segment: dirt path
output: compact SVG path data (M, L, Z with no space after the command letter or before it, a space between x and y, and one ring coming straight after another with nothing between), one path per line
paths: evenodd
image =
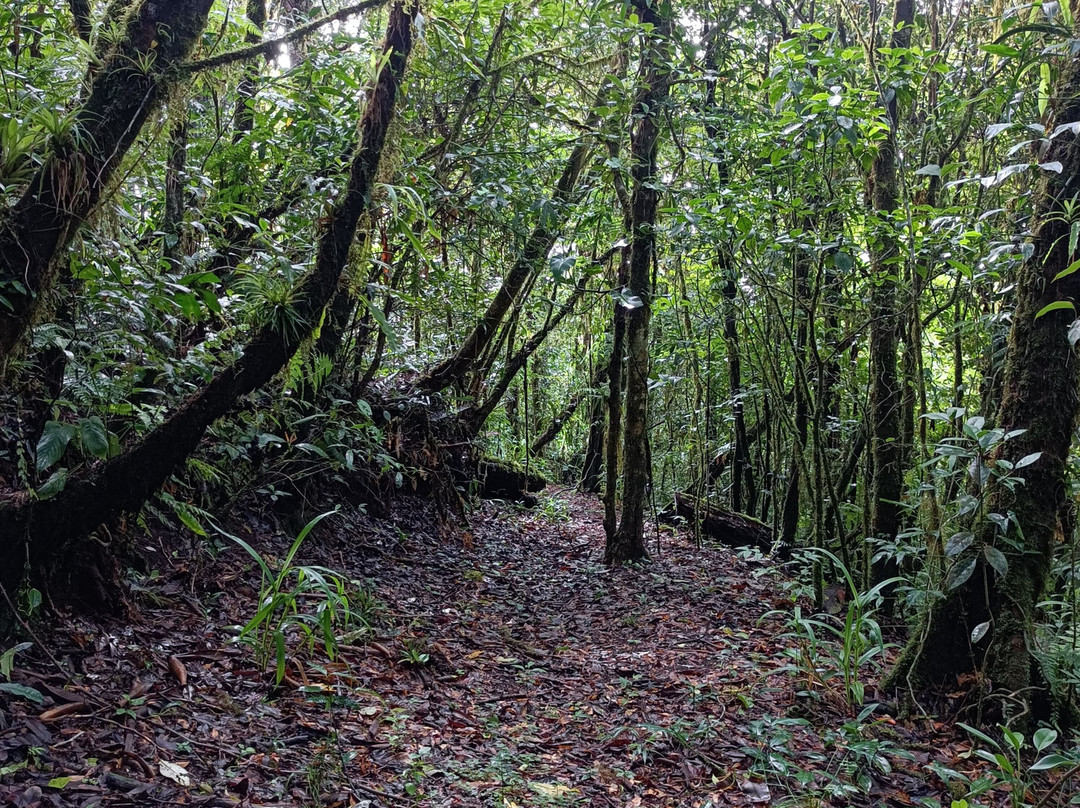
M836 805L910 805L916 795L933 793L921 780L891 769L898 764L916 771L930 756L907 761L896 755L912 738L871 718L857 725L838 695L836 680L814 684L815 697L796 695L808 684L786 671L784 621L762 615L792 606L787 583L765 565L721 548L698 549L685 536L663 535L661 552L642 569L610 569L602 565L601 514L593 499L565 494L546 498L535 512L486 504L471 515L471 534L440 538L424 519L392 525L368 521L319 542L316 561L370 582L373 597L355 605L373 623L372 631L351 639L332 663L314 652L290 663L285 683L275 691L223 628L250 618L257 584L243 555L232 549L202 572L224 582L224 594L189 592L190 564L175 562L166 574L143 578L136 622L66 625L57 655L77 666L78 677L63 676L43 660L16 675L48 697L44 707L13 701L0 737L0 804L89 805L200 804L204 805L661 806L778 805L816 793ZM34 717L47 707L61 714Z

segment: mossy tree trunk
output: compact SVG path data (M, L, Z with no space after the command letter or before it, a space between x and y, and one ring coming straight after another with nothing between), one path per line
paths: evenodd
M958 675L981 670L984 687L1001 696L1005 711L1020 714L1044 692L1031 651L1034 612L1044 593L1053 554L1053 540L1066 495L1065 469L1080 415L1080 361L1070 333L1080 298L1080 272L1057 277L1079 257L1069 249L1070 218L1066 215L1080 193L1080 142L1069 130L1052 140L1042 164L1061 164L1061 172L1044 169L1034 197L1033 252L1020 269L1010 335L1006 349L1002 397L996 420L1002 431L1025 430L999 446L992 462L1012 462L1038 454L1038 459L1014 473L1026 481L1016 486L990 483L985 514L1014 516L1019 530L1011 523L1005 536L990 517L976 527L976 568L973 575L924 616L923 623L890 678L889 685L952 686ZM1080 57L1073 57L1062 68L1052 99L1056 99L1055 121L1065 124L1080 120ZM986 562L988 547L1002 551L1008 564L1004 576ZM990 623L986 636L972 644L972 631L982 623Z
M897 372L898 334L899 317L897 298L901 259L899 226L896 216L899 205L899 193L897 169L897 131L899 116L897 97L894 91L881 99L890 126L874 160L870 176L871 196L875 225L871 240L870 339L870 418L872 426L871 445L874 471L871 507L870 531L875 538L890 542L895 540L900 524L900 504L904 472L901 426L902 392ZM896 50L910 47L915 0L895 0L891 46ZM875 579L882 580L895 574L895 565L886 562L875 568Z
M98 209L102 195L148 118L162 100L171 69L189 56L206 24L212 0L176 0L172 2L144 2L130 13L126 34L120 45L105 57L105 64L95 76L91 90L66 136L59 138L19 200L0 216L0 292L8 302L0 308L0 363L18 349L54 289L63 253L82 224Z
M321 233L313 268L295 288L292 320L297 326L284 332L269 324L257 330L237 360L223 370L143 438L117 456L70 478L62 492L50 500L39 500L26 492L0 502L0 581L10 593L16 591L26 564L34 576L46 576L72 543L93 531L103 522L125 511L137 511L197 446L208 426L234 408L239 399L268 383L281 370L309 336L336 289L355 238L357 223L370 204L370 196L413 38L410 24L417 11L398 1L390 13L383 49L388 58L368 96L368 102L359 125L358 142L347 183Z
M655 248L655 223L659 197L656 187L657 155L661 109L667 101L671 81L667 53L671 29L672 8L666 3L660 11L646 0L635 0L633 6L641 22L652 26L643 45L642 66L643 85L634 106L633 117L636 121L631 141L631 173L633 182L631 204L631 233L628 288L639 304L627 311L627 344L625 418L623 434L623 495L619 527L606 541L605 558L606 563L619 563L649 557L644 545L644 512L650 473L647 439L647 423L649 356L649 327L652 293L650 272Z

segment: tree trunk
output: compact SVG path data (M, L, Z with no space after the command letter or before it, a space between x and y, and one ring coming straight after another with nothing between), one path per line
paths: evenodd
M439 392L461 380L486 349L502 323L507 312L514 304L541 262L553 248L569 215L579 178L586 164L592 148L592 138L583 138L573 150L564 168L551 198L544 207L546 214L542 214L526 241L513 266L480 319L457 351L427 371L417 384L418 388L429 393ZM596 99L595 110L603 108L611 86L605 82ZM595 111L586 123L585 129L594 130L600 121Z
M188 111L185 104L179 104L184 108L176 110L177 118L172 122L169 135L164 187L165 198L161 230L163 234L163 257L173 271L177 271L184 251L183 237L186 202L185 198L186 184L186 163L188 139Z
M539 347L551 332L572 310L585 291L583 280L577 286L566 301L554 315L550 316L542 328L526 341L507 363L499 379L484 400L474 408L467 409L461 416L472 435L478 434L483 425L502 399L513 380L522 369L529 358Z
M900 422L902 393L897 374L898 325L897 290L901 258L898 225L894 217L898 207L897 146L898 110L895 92L891 99L881 99L887 114L889 129L873 163L871 175L873 213L876 223L871 243L870 345L871 411L872 438L871 443L874 466L870 529L873 536L884 541L894 541L899 530L901 498L904 472ZM914 0L896 0L893 22L892 48L909 48L911 39L911 27L914 17ZM896 573L895 563L888 560L876 569L875 578L880 581Z
M1080 300L1080 272L1055 279L1078 258L1069 251L1070 208L1080 184L1080 144L1075 134L1068 131L1052 140L1043 162L1061 162L1062 172L1044 171L1034 197L1033 252L1021 267L1016 292L1016 306L1006 352L1002 399L996 422L1003 431L1025 430L999 446L992 460L1013 462L1038 454L1038 459L1014 473L1026 481L1013 487L990 481L985 513L992 515L1014 514L1020 530L1010 525L1004 537L991 518L976 526L975 555L957 558L953 569L974 559L977 569L964 584L951 590L946 600L929 611L890 678L889 684L953 685L956 676L982 668L985 684L1003 697L1004 713L1014 712L1026 722L1042 716L1031 705L1045 684L1037 679L1037 667L1029 649L1036 647L1032 627L1036 604L1042 599L1053 554L1053 539L1065 497L1066 464L1080 416L1080 362L1068 331L1076 318L1075 301ZM1080 120L1080 58L1074 56L1063 68L1052 98L1059 101L1054 117L1059 124ZM986 562L988 548L997 548L1007 560L1007 572L1002 576ZM988 636L973 644L970 639L973 628L989 621ZM1045 312L1048 305L1065 302L1065 307Z
M294 321L302 326L282 333L269 324L258 330L235 363L224 369L165 420L124 452L71 478L62 492L50 500L37 500L30 494L19 494L0 503L0 534L6 538L0 549L0 579L10 592L16 592L26 558L33 573L46 572L71 542L88 534L105 520L140 507L197 446L206 428L233 408L239 398L265 385L284 367L310 333L333 294L346 263L359 218L369 206L370 195L412 41L411 21L417 11L397 2L390 13L383 53L390 54L372 89L359 128L359 147L354 156L348 181L321 234L313 269L302 279L294 293Z
M64 251L81 225L97 210L102 194L152 111L158 106L169 83L170 69L188 57L204 27L213 0L177 0L173 2L145 2L131 16L125 38L96 77L90 94L77 115L71 136L49 154L19 201L0 218L0 288L9 305L0 307L0 363L16 351L52 293Z
M644 511L650 472L648 460L647 420L649 357L649 326L652 293L650 272L655 245L655 223L659 194L655 187L659 128L659 108L666 103L670 86L670 72L666 54L671 25L671 8L666 6L661 14L646 0L635 0L634 7L641 22L652 25L642 49L644 85L634 106L633 116L636 121L631 141L633 190L631 204L631 234L628 289L641 303L627 313L627 373L623 454L623 497L619 527L605 545L605 563L620 563L649 557L644 545Z
M589 385L575 393L567 404L553 419L548 427L532 444L529 449L530 455L534 457L541 455L544 450L561 432L566 423L573 417L582 402L588 398L594 397L596 389L606 382L607 364L598 364L595 369Z

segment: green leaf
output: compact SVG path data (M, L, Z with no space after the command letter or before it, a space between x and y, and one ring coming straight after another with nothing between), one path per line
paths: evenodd
M990 43L992 44L981 45L980 50L992 55L1008 58L1019 56L1021 52L1014 47L1000 43Z
M368 310L386 338L387 343L392 350L397 350L399 346L399 342L397 334L390 323L383 310L378 305L373 305L370 301L366 301Z
M58 789L62 789L68 785L72 779L69 775L64 777L57 777L48 781L47 786L49 788Z
M36 497L40 500L48 500L62 492L66 485L68 477L68 471L64 467L56 471L40 486L35 490Z
M1072 263L1065 269L1060 271L1054 276L1053 281L1055 282L1076 272L1080 267L1080 259Z
M27 686L15 683L5 682L0 684L0 693L7 693L17 697L24 698L37 704L43 704L44 698L38 690Z
M983 547L983 554L987 561L995 570L1000 576L1006 576L1008 569L1008 561L1002 552L993 546L987 545Z
M56 421L47 422L37 445L36 454L36 462L38 471L45 471L60 460L71 440L75 437L77 429L74 425L61 423Z
M1035 319L1038 319L1053 311L1060 310L1067 310L1075 312L1075 305L1069 301L1056 301L1045 306L1036 314Z
M981 731L967 724L961 722L957 722L957 725L961 727L978 740L980 740L994 748L1000 748L999 744L990 737Z
M1025 456L1016 462L1013 468L1014 470L1022 468L1032 464L1038 460L1041 456L1043 452L1035 452Z
M971 633L971 642L974 644L979 642L987 633L990 627L990 621L984 621L976 626Z
M1041 752L1050 745L1056 741L1058 734L1055 730L1043 727L1035 732L1032 739L1036 752Z
M1029 771L1043 771L1055 769L1061 766L1075 763L1074 759L1055 753L1043 757L1031 765Z
M109 441L108 432L102 419L96 415L79 420L79 431L82 447L87 454L100 459L108 458L109 450Z
M920 168L914 172L916 176L930 176L941 177L941 167L936 164L929 164Z
M0 657L0 673L5 679L9 679L13 667L14 657L17 653L32 647L32 643L26 642L22 642L6 650Z
M967 561L953 568L948 577L947 586L949 590L955 589L967 581L973 575L976 565L976 560L972 558Z
M947 542L944 550L946 557L954 557L958 555L968 548L974 542L974 534L971 532L958 532L951 537Z

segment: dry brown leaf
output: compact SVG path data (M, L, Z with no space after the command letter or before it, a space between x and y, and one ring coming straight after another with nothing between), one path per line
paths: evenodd
M174 655L170 655L168 659L168 666L170 671L182 687L187 686L187 673L184 664Z
M40 714L38 718L41 722L46 723L54 721L67 716L84 712L86 709L86 703L78 701L52 707Z

